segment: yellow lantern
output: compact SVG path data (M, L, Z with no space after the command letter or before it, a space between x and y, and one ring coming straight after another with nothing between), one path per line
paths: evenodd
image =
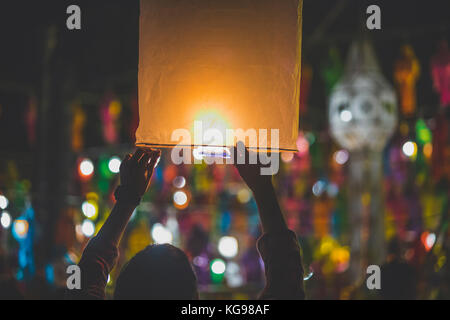
M258 151L283 151L296 152L296 141L298 134L302 0L204 0L190 1L168 0L141 0L140 16L139 69L139 104L140 122L136 135L136 146L199 148L206 147L226 148L235 144L238 139L244 141L249 148Z

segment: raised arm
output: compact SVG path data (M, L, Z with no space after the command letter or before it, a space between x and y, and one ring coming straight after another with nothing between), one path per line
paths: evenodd
M249 152L240 141L233 151L235 161L235 166L243 179L252 191L258 207L263 234L258 241L258 250L264 262L266 281L266 285L260 296L261 299L305 299L303 284L303 269L300 248L295 233L288 229L282 213L273 187L271 175L261 175L261 163L249 164L249 160L252 155Z
M237 146L234 150L235 161L235 165L240 175L252 192L258 207L262 228L263 232L268 233L278 232L287 230L287 226L283 216L273 187L271 175L261 175L261 164L249 164L250 153L242 142L238 142Z
M116 203L109 216L96 237L117 247L130 218L134 210L149 187L154 168L160 155L160 150L142 149L138 149L133 155L128 154L122 162L120 168L120 184L115 193Z
M115 264L118 256L118 246L133 211L139 203L141 198L148 189L154 168L160 155L160 150L139 149L132 155L127 155L120 166L120 186L116 189L115 196L117 201L109 216L96 236L91 239L86 247L78 264L81 270L81 289L67 290L66 298L71 299L104 299L108 276Z

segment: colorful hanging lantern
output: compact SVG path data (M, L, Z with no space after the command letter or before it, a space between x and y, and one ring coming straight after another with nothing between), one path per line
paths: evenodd
M331 47L328 54L328 59L325 63L322 69L321 73L326 86L326 91L329 95L331 91L343 74L344 68L338 49L335 47Z
M415 127L416 131L416 137L419 144L423 146L429 143L431 143L432 139L432 135L431 131L428 127L423 119L419 119L416 123Z
M396 99L393 89L380 72L371 44L367 41L354 42L351 48L345 74L332 91L329 104L329 118L331 134L341 146L351 151L366 148L373 150L382 150L395 128L397 120Z
M100 116L101 116L103 136L106 143L110 144L114 144L118 142L119 138L119 132L118 123L122 109L121 103L110 94L107 94L100 108Z
M436 181L440 180L448 171L450 177L450 142L450 125L448 120L444 114L438 114L435 118L435 128L433 129L432 154L432 166L433 176Z
M448 47L448 43L445 41L443 41L440 46L439 52L432 58L431 63L431 68L434 88L440 95L440 101L442 106L450 106L450 51Z
M139 105L140 124L136 134L136 146L173 147L177 145L184 147L211 146L222 150L235 144L233 137L227 136L227 129L255 129L256 133L246 143L251 149L279 149L283 151L296 151L295 143L297 138L298 125L300 75L301 23L302 0L246 0L238 1L204 0L183 2L172 0L142 0L140 12ZM277 136L271 129L278 129L279 146L273 148L271 142ZM205 136L209 129L217 135L210 139ZM266 129L268 134L260 133L258 129Z
M394 78L399 94L400 100L400 104L403 115L410 116L414 114L416 110L416 83L420 74L420 67L419 62L411 46L407 45L402 47L401 52L401 57L395 62Z
M72 110L73 114L72 127L72 147L73 151L77 152L81 150L82 149L84 144L83 135L83 131L86 121L86 115L83 109L80 104L77 103L73 105Z
M394 91L381 73L371 45L366 39L354 42L351 46L345 73L333 89L329 104L329 119L331 134L340 145L350 151L350 160L348 186L349 218L351 229L351 253L350 273L351 281L357 283L361 281L365 272L362 267L365 260L370 264L381 264L385 258L384 236L385 232L382 195L382 151L395 128L397 120L396 99ZM365 221L370 220L370 225Z

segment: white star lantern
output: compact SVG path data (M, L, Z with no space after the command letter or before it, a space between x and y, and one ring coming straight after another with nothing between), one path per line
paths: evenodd
M345 73L333 89L329 101L329 120L332 137L342 146L350 151L366 150L381 151L394 131L397 121L397 104L394 90L381 73L371 43L365 39L353 43L350 49Z

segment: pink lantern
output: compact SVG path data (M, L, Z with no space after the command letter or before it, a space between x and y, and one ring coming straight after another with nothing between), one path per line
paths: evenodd
M432 58L431 63L431 68L434 88L440 95L440 101L442 106L450 106L450 51L448 47L448 43L446 41L442 41L438 53Z

